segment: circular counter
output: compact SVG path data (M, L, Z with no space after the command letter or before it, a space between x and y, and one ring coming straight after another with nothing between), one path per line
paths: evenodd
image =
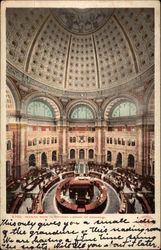
M44 195L42 203L43 207L44 213L51 214L56 214L61 213L57 206L56 195L57 188L61 182L59 182L51 187ZM104 185L106 189L107 195L108 198L104 209L101 213L110 214L118 213L118 212L120 208L120 200L119 196L115 190L112 186L105 182L103 182ZM76 212L74 212L72 210L71 214ZM95 188L97 188L96 185ZM91 212L90 212L88 213L93 213ZM97 212L95 213L100 213L98 212Z
M84 205L81 204L77 202L77 199L68 199L68 200L64 198L63 194L69 189L70 183L72 183L72 185L78 182L79 188L81 188L80 183L82 183L82 188L83 187L86 187L85 186L82 180L80 182L80 178L77 182L77 178L76 180L72 178L68 178L60 183L57 188L56 193L56 199L57 207L61 213L100 213L105 209L107 201L107 193L106 188L101 181L97 180L93 180L93 184L99 191L99 195L96 200L91 199L91 201L87 201L84 197L84 204ZM85 182L86 186L88 184L87 179ZM90 178L89 184L92 182ZM81 196L82 200L83 200L83 199Z

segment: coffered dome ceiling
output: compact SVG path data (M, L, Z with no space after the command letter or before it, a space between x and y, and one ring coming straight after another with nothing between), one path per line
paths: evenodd
M109 89L125 83L146 71L154 64L154 18L152 9L7 9L7 22L6 26L7 42L7 61L16 68L36 81L52 87L56 89L74 91L91 91Z

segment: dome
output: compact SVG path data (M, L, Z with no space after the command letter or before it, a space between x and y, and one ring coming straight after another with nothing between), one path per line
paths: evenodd
M74 92L91 92L108 90L112 88L126 83L141 75L148 70L154 65L154 32L153 9L123 9L40 9L42 8L26 9L15 8L13 9L7 9L7 25L6 29L7 35L7 63L29 79L36 82L49 87L54 90L58 90Z

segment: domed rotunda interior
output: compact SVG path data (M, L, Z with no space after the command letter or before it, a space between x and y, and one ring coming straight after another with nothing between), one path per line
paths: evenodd
M22 214L26 213L37 214L48 213L52 214L95 213L113 213L130 214L155 213L154 190L155 169L154 112L154 9L150 8L19 8L7 8L6 13L6 151L6 181L7 203L6 212Z

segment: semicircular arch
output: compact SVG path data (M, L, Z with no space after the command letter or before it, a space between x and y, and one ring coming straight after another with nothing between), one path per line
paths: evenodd
M131 96L130 97L125 95L118 97L113 97L107 100L103 103L102 107L104 114L104 119L107 120L111 117L112 113L112 112L116 106L124 102L128 102L133 103L136 107L136 114L137 116L139 104L137 99L135 97Z
M23 99L22 112L25 114L27 114L27 108L29 104L30 103L34 101L38 100L45 103L50 107L52 108L53 112L55 117L53 118L60 119L63 108L62 104L57 100L58 99L50 95L38 92L35 93L31 94L25 97L24 101Z
M20 111L21 107L21 98L19 92L16 87L12 80L7 77L6 83L7 82L6 86L6 90L7 90L7 86L11 92L12 95L14 99L15 105L15 111Z
M97 113L98 109L95 103L94 103L90 101L86 101L82 100L80 101L74 101L69 104L66 108L66 111L68 119L71 120L71 114L74 110L75 109L82 106L83 107L88 107L86 108L90 110L88 111L91 111L93 115L92 120L95 120L97 117Z

